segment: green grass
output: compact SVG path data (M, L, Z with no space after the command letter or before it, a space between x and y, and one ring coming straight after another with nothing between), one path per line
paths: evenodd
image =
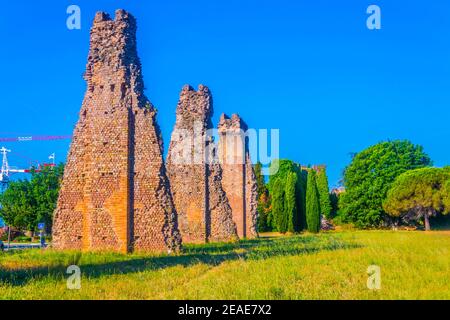
M112 253L84 253L31 250L0 254L0 299L450 299L450 233L443 231L436 232L378 231L354 231L284 237L264 238L231 244L187 245L183 254L172 256L161 256L137 254L124 255ZM65 268L75 262L82 269L82 288L78 290L67 290ZM377 265L381 267L381 289L374 291L366 288L368 265Z

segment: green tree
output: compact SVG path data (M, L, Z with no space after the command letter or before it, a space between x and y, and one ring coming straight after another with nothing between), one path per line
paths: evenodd
M19 230L28 231L34 230L37 217L35 209L34 200L31 196L32 192L31 183L27 180L17 180L9 183L9 187L5 190L3 194L0 194L0 215L6 224Z
M293 161L284 159L276 159L271 163L269 171L270 173L268 186L269 192L271 192L276 181L282 181L284 185L286 180L287 176L290 172L296 172L297 170L297 166Z
M450 208L450 179L449 179L445 182L444 189L444 204L446 208ZM443 171L450 175L450 166L444 167Z
M258 198L258 205L257 209L258 213L258 218L257 227L259 232L263 232L270 231L270 228L268 224L268 216L270 212L270 199L268 190L265 181L264 177L262 174L262 166L259 161L254 168L256 178Z
M7 224L20 230L25 231L36 231L38 223L43 222L46 224L47 232L51 232L53 213L55 209L59 190L60 181L62 177L64 165L62 164L55 167L45 167L41 170L32 172L31 180L18 180L10 183L8 188L4 193L0 195L0 215Z
M286 180L285 189L285 210L284 215L287 220L287 231L292 232L298 231L298 220L297 199L297 195L296 191L297 185L297 180L298 180L296 172L289 172Z
M385 217L385 213L382 204L387 195L387 193L395 179L401 174L409 170L430 166L432 162L421 146L415 145L408 141L389 141L374 145L355 155L351 163L344 171L344 185L346 190L340 197L340 201L339 205L343 220L347 222L354 222L356 226L364 228L374 226L379 226Z
M406 218L409 220L416 220L423 219L426 231L430 230L430 225L429 218L439 213L446 214L450 213L450 207L447 201L449 196L446 184L450 179L450 173L438 168L423 168L409 171L408 171L397 177L387 194L387 198L383 204L385 211L393 217Z
M265 179L262 173L262 164L259 162L258 161L254 167L255 174L257 186L257 192L259 196L267 192L267 188L266 184Z
M258 223L257 228L258 226L258 232L265 232L272 231L272 226L269 220L270 220L271 212L272 209L271 204L271 198L268 192L266 193L261 195L258 200Z
M306 220L304 217L306 211L305 207L306 193L306 178L299 165L290 160L281 159L277 159L272 162L270 169L271 174L269 179L268 188L271 201L271 209L274 210L274 206L279 209L280 205L275 203L281 197L274 197L275 185L277 184L285 191L288 177L292 172L297 176L297 181L295 185L295 215L293 218L293 231L299 231L305 228ZM278 230L281 228L283 230L284 226L278 226L276 221L273 227ZM289 217L286 217L278 221L289 221ZM267 220L275 221L272 217ZM273 211L270 215L274 216Z
M339 194L333 192L331 193L330 194L330 201L332 209L331 212L331 218L333 218L337 216L338 215L339 207Z
M60 182L63 176L64 166L62 163L54 167L44 167L41 171L32 173L32 177L30 181L32 193L31 196L34 200L34 209L36 213L36 224L41 222L45 224L47 233L51 233L51 229L53 220L53 213L56 207L60 186Z
M316 178L316 174L314 170L310 170L308 174L307 186L306 201L306 214L307 230L310 232L316 233L320 231L320 203L319 194L317 188Z
M443 194L443 201L444 205L446 208L450 208L450 180L449 180L445 182Z
M270 166L269 173L270 171L269 181L267 185L269 191L271 204L271 211L268 217L268 224L272 231L286 232L287 228L287 218L284 217L285 211L285 196L286 182L288 174L294 170L294 164L292 161L283 159L275 159Z
M306 199L307 187L308 171L300 166L298 168L298 195L297 197L298 201L297 205L298 211L298 227L299 231L305 230L307 229L306 214Z
M320 202L321 214L327 218L327 219L331 218L332 207L331 204L329 187L328 182L328 178L326 172L326 168L323 166L321 166L317 168L317 183L318 193L319 191Z
M285 218L284 203L285 205L285 191L284 184L282 180L276 180L273 184L271 189L272 205L271 215L269 217L269 223L272 227L272 229L281 232L287 230L287 221Z

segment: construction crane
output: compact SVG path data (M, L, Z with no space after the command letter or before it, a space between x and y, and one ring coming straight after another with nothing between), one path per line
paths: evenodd
M12 168L9 166L7 154L12 151L3 147L0 149L0 153L2 157L2 165L0 169L0 193L3 193L7 188L10 181L10 175L16 173L28 173L32 172L32 169L20 169ZM72 139L72 136L66 135L60 136L29 136L7 137L0 137L0 142L13 142L36 141L42 141L57 140ZM50 166L55 167L55 154L53 153L48 159L52 159L52 163L42 165L45 167ZM41 170L42 166L38 165L38 168L33 170L37 172ZM0 219L0 226L5 223ZM10 240L10 234L7 239ZM8 228L9 233L11 228Z
M16 173L31 173L32 171L37 172L41 171L43 167L55 167L55 155L54 153L48 158L53 160L52 163L46 163L42 165L38 165L37 169L32 168L24 169L20 169L14 168L9 166L7 155L12 151L3 147L0 149L0 153L2 156L2 165L0 171L0 191L3 192L7 187L9 183L10 179L10 175Z
M6 188L8 186L10 175L16 173L22 173L39 172L42 167L55 166L55 154L53 153L48 159L52 159L52 163L48 164L38 165L37 168L22 169L18 169L10 167L8 161L7 154L12 151L3 147L0 149L0 153L2 157L2 164L0 174L0 191L3 192ZM4 137L0 137L0 142L15 142L38 141L44 141L61 140L72 139L72 135L32 135L28 136Z
M9 150L4 147L0 148L0 152L2 155L2 164L0 174L0 179L1 191L3 192L7 185L9 181L9 166L7 158L7 153L12 151L10 150Z

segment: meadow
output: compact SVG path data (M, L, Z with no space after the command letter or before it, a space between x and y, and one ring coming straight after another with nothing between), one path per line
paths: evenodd
M342 231L321 233L317 235L307 234L287 236L264 235L259 239L242 241L234 243L220 243L201 245L186 245L183 253L176 255L159 255L137 254L56 252L52 250L31 250L0 253L0 299L450 299L450 231L423 232L419 231ZM69 290L66 284L67 280L66 267L72 264L80 265L82 274L80 290ZM367 269L371 264L381 267L381 289L369 290L367 286Z

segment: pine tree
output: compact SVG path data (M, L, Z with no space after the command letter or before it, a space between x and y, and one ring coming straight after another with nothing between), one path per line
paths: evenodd
M307 230L310 232L317 233L320 229L320 203L316 180L316 173L314 170L310 170L308 174L307 186L306 201L306 214Z
M332 207L331 204L329 188L328 184L328 180L325 167L319 167L317 170L317 188L319 193L320 203L321 214L327 218L331 218Z
M287 231L292 232L298 231L298 218L296 190L297 186L297 180L298 180L296 172L289 172L286 179L285 190L285 203L284 218L287 223Z

